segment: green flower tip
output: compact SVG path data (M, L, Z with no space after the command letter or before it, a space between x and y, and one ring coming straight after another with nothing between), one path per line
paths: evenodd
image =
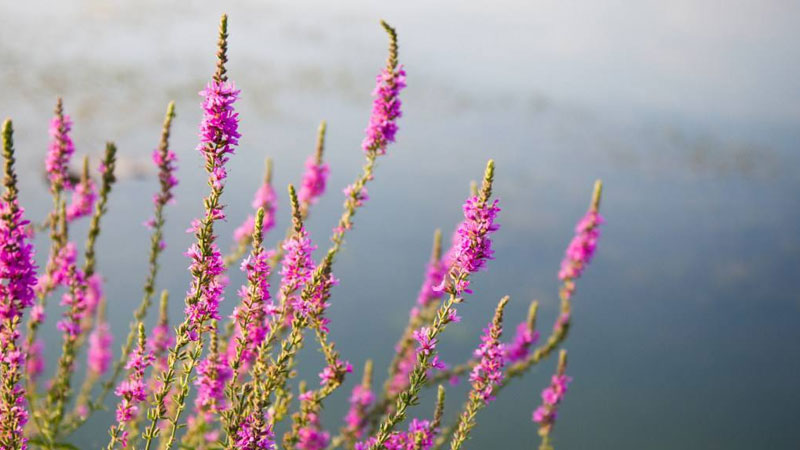
M603 183L601 179L596 180L594 185L591 206L592 210L597 211L599 207L601 199L603 187Z
M494 160L490 159L487 163L483 179L482 184L480 195L480 200L484 202L488 201L491 196L492 192L492 188L494 177L494 173L495 167Z
M298 234L301 230L303 225L302 222L302 215L301 210L295 189L293 185L289 183L288 188L292 213L292 219L294 230Z

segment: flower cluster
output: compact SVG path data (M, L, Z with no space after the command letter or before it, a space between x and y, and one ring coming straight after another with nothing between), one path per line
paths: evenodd
M195 400L195 404L198 410L204 412L219 412L225 408L225 398L224 387L228 380L232 377L233 373L224 356L214 351L197 366L198 376L194 383L197 388L197 396Z
M16 205L16 199L10 201L3 199L0 203L0 280L4 281L0 283L0 319L4 322L9 322L21 316L24 310L32 306L35 293L33 289L37 282L33 246L29 243L25 228L30 223L23 218L24 210Z
M62 320L58 322L58 329L65 333L66 338L74 340L82 333L81 322L89 314L91 305L87 291L88 284L84 272L76 267L76 248L70 241L61 251L58 260L63 262L54 278L69 288L62 296L61 305L67 307Z
M372 111L366 131L366 136L362 143L362 149L366 152L374 151L378 154L385 154L387 145L395 141L395 136L398 128L395 120L402 115L399 93L406 85L406 74L403 67L385 67L376 78L376 86L372 94L374 98Z
M318 247L312 244L307 231L303 227L283 244L283 250L285 253L281 262L281 292L285 294L291 294L304 286L310 281L314 271L314 261L311 257L311 253Z
M525 359L529 355L531 347L538 341L540 334L538 330L534 330L527 322L521 322L517 327L515 336L512 342L505 346L504 357L507 362L512 363Z
M302 179L300 188L297 194L299 201L303 204L314 204L325 191L327 179L329 172L328 164L319 162L316 157L312 155L306 160L305 164L306 170Z
M271 426L264 420L259 421L252 413L246 417L237 433L235 444L237 449L246 450L274 450L277 448L274 441L274 433Z
M488 404L493 398L492 394L495 387L503 380L503 368L505 364L503 344L499 342L498 336L502 329L496 323L492 323L485 329L481 339L482 343L479 348L475 350L474 356L479 358L479 362L471 371L469 378L473 388L483 401Z
M452 292L456 295L473 292L469 289L468 274L477 272L485 267L487 260L493 259L492 243L490 235L500 227L494 223L496 216L500 209L497 205L499 200L489 203L478 196L474 196L467 199L463 207L464 219L456 231L458 237L452 258L452 267L451 272L455 272L455 280L451 288Z
M375 395L369 387L361 384L354 387L349 398L350 407L345 417L345 427L348 433L351 433L355 438L359 439L363 437L367 423L365 413L375 400Z
M296 447L300 450L322 450L326 449L330 441L330 433L322 430L318 414L314 413L309 413L307 416L309 424L301 428L298 432L298 436L299 440Z
M89 177L76 185L72 194L71 203L67 206L66 213L67 221L73 221L79 218L87 216L91 214L97 197L96 187L94 182Z
M393 432L382 446L387 450L427 450L433 447L436 431L430 422L426 420L421 420L414 418L409 425L408 432ZM356 443L355 450L367 450L373 446L376 438L372 438L365 442Z
M145 371L153 363L153 356L146 348L143 332L143 328L140 327L140 344L130 355L125 367L128 372L128 377L115 389L115 393L120 399L116 411L117 424L112 429L112 435L121 442L123 448L127 447L128 431L124 429L125 425L137 417L139 410L139 405L146 400L147 396L146 386L144 381Z
M196 328L209 319L219 319L219 305L223 298L224 291L228 280L222 276L226 270L220 251L216 245L212 243L210 254L204 255L199 246L195 242L186 254L192 261L190 270L195 278L203 275L209 279L205 286L200 286L201 291L199 297L194 290L198 287L194 283L188 297L197 297L198 301L186 305L185 312L188 321L195 326L192 335L193 340L198 338L198 332Z
M74 152L74 144L69 134L72 128L72 122L69 116L62 113L61 102L59 101L57 108L56 116L51 121L49 131L51 138L45 163L46 172L51 183L51 188L54 192L63 189L71 189L71 184L68 171L70 160Z
M238 98L240 91L235 89L233 83L212 80L200 94L204 99L202 106L204 113L200 128L200 142L198 149L206 159L206 168L211 176L209 182L216 189L220 190L227 176L225 165L238 142L240 135L238 131L238 115L232 106Z
M241 329L246 328L244 339L245 344L242 354L242 363L249 364L255 359L257 348L264 339L269 330L268 319L274 316L277 310L271 299L269 279L270 271L269 261L272 256L272 252L258 251L248 256L241 264L241 269L246 275L248 282L247 286L242 286L238 292L243 302L235 308L231 318L238 324L235 331L237 338L241 336ZM230 360L232 355L237 346L230 345L228 349Z
M572 378L562 373L558 373L552 376L551 384L542 391L541 395L542 399L542 403L533 413L532 420L539 424L539 434L543 436L549 434L557 417L557 409L567 390Z
M558 276L560 280L574 279L579 278L591 260L595 252L600 233L599 226L605 221L596 209L592 208L586 214L578 223L575 228L575 235L567 248Z
M263 207L265 214L261 233L265 234L275 226L275 213L277 206L277 197L271 184L266 180L255 193L251 206L255 210ZM234 240L239 243L249 238L253 231L255 224L255 216L251 213L240 226L235 229L234 234Z
M173 188L178 185L178 180L175 174L177 170L177 156L174 151L166 149L155 149L152 153L152 161L159 168L158 175L159 181L161 186L161 190L153 196L153 202L157 205L165 205L174 199Z
M89 337L88 364L89 370L99 376L105 374L109 367L112 359L112 345L113 337L111 333L107 322L101 320Z

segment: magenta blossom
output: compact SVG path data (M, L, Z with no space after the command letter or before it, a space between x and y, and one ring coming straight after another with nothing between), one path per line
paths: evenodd
M94 204L97 198L96 186L92 180L88 178L76 186L73 192L71 202L66 209L66 217L69 222L73 221L91 214L93 210Z
M215 189L220 189L227 177L227 172L224 166L237 143L240 136L238 129L238 114L234 110L233 105L238 98L240 91L235 89L234 83L213 81L199 94L205 98L202 105L204 113L200 128L200 143L197 148L202 153L206 160L206 166L211 176L209 182Z
M197 368L198 376L193 383L197 388L197 396L195 400L195 404L199 411L206 412L219 412L226 408L226 398L224 390L225 384L232 377L233 373L224 357L217 352L212 352L207 358L200 362Z
M497 337L500 329L498 324L491 323L485 330L481 338L482 343L479 348L475 350L474 356L479 358L479 362L472 370L470 374L469 379L476 394L487 404L493 399L493 391L499 385L503 378L503 369L505 362L503 355L504 351L504 346L499 341Z
M385 154L387 145L395 141L395 135L398 129L396 121L402 114L399 94L402 89L406 87L406 73L400 65L395 68L384 68L376 78L376 86L372 94L374 98L372 111L366 131L366 136L362 143L362 147L365 152L373 151L380 155Z
M294 233L290 239L286 240L283 246L285 253L282 261L281 276L281 286L280 290L283 295L290 295L294 292L301 289L311 280L315 266L311 254L317 248L312 243L305 229L301 228L298 232Z
M530 353L530 349L539 340L539 334L538 330L532 330L530 326L527 322L521 322L517 327L515 336L512 342L505 347L505 357L507 361L511 363L519 361L526 358Z
M298 431L298 436L299 440L296 447L300 450L324 450L328 445L330 441L330 434L322 429L320 423L318 415L315 413L309 413L307 416L309 423Z
M542 404L534 412L532 418L534 422L539 423L540 427L539 434L544 435L549 434L557 417L557 408L564 396L572 379L572 378L563 374L554 374L551 380L551 384L542 391Z
M350 407L345 417L345 429L357 439L363 438L367 422L366 413L375 399L375 395L369 387L359 384L354 387L349 398Z
M128 378L125 380L116 388L115 393L121 400L117 407L116 414L117 421L121 424L129 421L137 416L139 408L139 404L146 400L147 394L144 382L144 375L147 368L152 364L153 358L151 353L145 350L140 346L131 353L125 367L129 372Z
M305 164L306 170L303 176L300 188L297 195L299 202L303 204L314 204L320 196L324 193L329 170L328 164L324 163L318 163L316 157L312 155L306 160Z
M558 275L560 280L574 279L579 278L585 268L590 262L595 252L600 234L599 226L605 221L596 209L592 208L586 214L577 224L575 230L575 235L568 246Z
M266 234L275 226L275 220L277 204L277 196L272 187L268 182L264 182L256 192L251 205L254 210L258 210L260 208L264 208L264 220L261 233ZM255 216L251 213L245 220L234 232L234 239L237 243L247 239L252 235L255 224Z
M154 195L153 201L157 205L165 205L174 199L172 189L179 183L175 173L177 169L177 155L171 150L163 151L160 149L155 149L152 154L152 161L159 169L158 179L161 185L161 191Z
M113 338L108 325L105 321L100 321L94 331L89 336L88 364L89 370L96 375L101 376L108 370L112 359L112 344Z
M433 447L436 435L436 430L434 430L431 423L426 420L420 420L415 418L411 421L407 432L393 432L382 446L387 450L427 450ZM376 440L374 437L364 442L356 443L355 450L367 450L375 444Z
M235 443L236 448L242 450L274 450L277 448L274 440L274 433L271 426L264 419L260 425L252 413L245 418L237 432Z
M64 189L68 190L72 187L69 180L68 168L70 160L74 152L74 144L69 134L72 128L72 122L68 115L62 115L58 114L51 121L49 131L51 138L48 151L45 162L45 166L48 177L51 183L51 190Z
M190 270L195 277L199 277L204 272L209 279L205 286L203 286L198 299L195 303L186 305L185 312L191 324L198 326L209 319L219 319L219 305L223 298L223 294L228 280L223 276L225 268L221 253L215 244L210 245L211 251L209 255L204 255L197 244L193 244L185 255L192 260ZM188 296L193 297L197 294L195 290L198 284L193 283ZM193 330L192 339L198 338L197 330Z

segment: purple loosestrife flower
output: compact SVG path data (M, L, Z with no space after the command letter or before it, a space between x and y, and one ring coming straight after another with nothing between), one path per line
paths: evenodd
M274 433L271 426L267 422L267 420L263 419L259 421L252 413L245 418L237 432L235 443L235 448L243 450L275 450L277 447L274 441Z
M263 208L265 213L262 229L263 234L268 233L275 225L275 213L277 206L277 196L267 177L265 181L256 192L251 205L254 210L258 210L259 208ZM255 216L251 213L245 220L234 232L234 239L237 243L247 239L252 235L255 224Z
M541 448L550 448L546 446L547 440L557 417L557 409L565 394L572 379L571 377L565 375L566 363L566 351L562 350L560 355L557 373L552 376L551 384L542 391L542 403L534 412L532 417L533 421L539 424L539 434L545 439Z
M72 122L69 116L63 114L63 108L61 99L59 97L56 108L56 114L51 121L49 131L51 138L48 151L45 162L46 171L51 184L51 191L55 192L59 192L64 189L70 190L72 188L69 177L68 170L69 163L74 151L74 144L69 134L72 128Z
M90 178L86 178L76 186L73 192L71 203L67 206L66 213L67 221L71 222L80 218L91 214L95 203L97 199L97 193L95 184Z
M95 273L87 279L86 293L87 315L91 315L95 312L103 297L103 282L102 278L99 274Z
M152 161L159 169L158 177L162 190L153 196L153 201L155 205L165 205L174 200L173 188L178 185L178 180L175 174L177 170L177 157L173 150L164 150L156 148L152 153Z
M30 379L34 380L39 377L44 370L45 366L45 362L42 354L43 348L43 343L41 339L37 339L29 347L26 342L23 346L23 351L28 357L25 368L27 374Z
M343 374L352 372L352 365L346 361L337 360L332 365L328 365L319 373L320 385L326 385L333 382L342 381L339 379Z
M376 86L372 94L374 98L372 112L367 129L365 130L366 136L362 143L362 149L366 152L375 152L380 155L385 154L387 145L395 141L395 136L398 128L396 122L397 118L402 117L401 102L399 95L400 91L406 87L406 74L402 66L397 66L396 62L384 68L376 78Z
M298 432L299 441L297 443L297 448L300 450L324 450L328 445L330 441L330 434L322 429L317 413L310 413L307 415L308 425L301 428Z
M190 268L191 273L198 275L202 272L209 279L205 286L199 286L201 293L196 292L198 283L193 283L189 294L190 298L198 297L198 301L187 305L185 309L186 317L193 326L191 334L192 340L199 339L199 328L207 319L219 319L219 305L223 298L224 290L228 280L223 277L225 269L221 254L216 244L211 244L209 255L204 255L198 244L193 244L185 254L192 260Z
M463 207L465 221L461 223L456 231L457 241L453 251L450 270L455 280L447 289L453 294L458 296L465 292L470 294L468 275L484 268L487 260L493 259L492 242L489 235L499 229L499 225L494 223L497 213L501 210L497 206L498 200L489 202L476 195L468 198Z
M218 413L226 408L226 398L224 390L226 384L233 374L226 359L214 347L207 358L200 362L197 368L198 376L193 383L197 388L197 396L195 400L195 405L198 410L204 413ZM212 335L212 339L216 339L216 336ZM212 343L213 347L217 346Z
M128 378L122 382L115 390L115 394L122 399L116 410L116 418L118 422L126 422L132 420L137 414L139 404L146 400L147 395L143 379L145 371L152 363L153 359L152 355L149 351L139 348L132 352L125 367L129 372Z
M350 407L345 417L345 424L347 432L351 433L354 437L358 439L363 437L365 432L365 428L367 424L365 413L375 400L375 395L369 387L360 384L355 386L349 398Z
M125 427L138 416L139 405L147 399L147 392L144 378L146 369L152 364L154 359L152 354L147 348L144 327L140 321L138 329L138 346L129 356L125 368L128 372L127 378L120 383L115 390L115 395L121 398L116 409L116 424L111 427L110 431L111 439L107 449L112 450L118 441L123 448L127 447L128 432Z
M214 187L220 190L227 176L227 172L224 166L228 159L228 155L234 153L234 146L238 145L238 140L241 135L238 132L238 114L234 110L233 105L238 98L240 91L235 89L235 85L231 82L214 80L208 84L206 88L198 94L205 98L202 105L204 113L200 128L200 143L197 148L206 159L206 167L211 176L210 183Z
M192 259L190 269L194 278L188 296L186 314L190 329L190 337L194 340L199 339L199 329L208 319L219 319L218 307L223 298L224 288L227 280L222 277L225 268L222 256L214 241L213 229L212 225L214 221L224 219L225 215L219 200L227 175L225 164L238 142L238 114L232 109L240 91L236 90L233 84L216 77L200 94L203 98L203 117L200 127L200 142L197 149L204 157L212 193L205 201L206 215L203 220L194 222L192 226L198 238L198 243L192 245L186 254Z
M521 322L517 327L515 336L513 340L505 349L505 357L508 362L511 363L519 361L525 358L529 355L531 347L538 341L540 335L538 330L531 330L525 322Z
M76 268L75 255L76 251L74 243L69 242L61 251L60 259L64 261L66 265L59 268L60 273L56 273L56 280L63 280L63 284L69 286L69 290L63 294L62 299L60 304L68 308L63 315L63 319L58 322L57 326L65 335L65 339L74 341L78 338L82 331L81 324L83 319L87 316L90 305L87 293L87 287L88 283L82 270Z
M107 322L100 321L89 337L88 364L89 370L99 376L105 374L109 367L113 356L111 351L113 338Z
M435 301L441 299L443 294L441 289L437 290L436 287L441 285L447 272L447 267L440 258L429 262L426 268L425 278L421 287L417 300L418 307L425 308Z
M272 301L269 290L270 286L268 281L270 273L269 262L274 252L260 250L251 254L241 263L241 270L245 272L248 284L240 288L239 295L243 302L235 308L231 317L238 325L235 329L235 335L237 339L242 336L242 329L246 328L245 345L241 356L244 370L254 361L258 347L266 336L269 330L268 319L274 316L277 310ZM228 359L232 360L236 352L236 345L228 345ZM249 290L247 286L254 286L254 291Z
M409 425L408 432L393 432L382 446L387 450L427 450L433 448L436 431L430 422L426 420L421 420L414 418ZM365 442L355 444L355 450L368 450L377 440L373 437Z
M600 235L599 226L605 221L599 213L599 205L602 192L602 183L599 179L595 184L591 203L588 211L580 220L575 228L575 235L567 247L558 276L563 283L560 293L563 301L568 301L572 296L575 290L575 280L580 277L594 255Z
M487 404L493 399L492 391L499 385L503 378L503 368L505 364L504 355L504 348L503 344L499 342L498 336L502 331L502 327L493 321L484 329L484 333L481 337L482 342L479 348L475 350L474 356L479 358L479 362L471 371L469 378L473 388L479 397Z
M311 254L317 248L312 243L305 228L298 222L295 231L291 237L283 243L283 248L285 253L282 261L280 290L284 307L291 308L298 306L303 306L303 299L295 293L301 290L311 281L315 267ZM291 314L286 313L287 320L291 321Z
M535 329L535 324L538 307L538 301L534 300L530 305L526 320L517 326L515 336L512 342L506 345L504 355L507 362L512 363L526 359L531 351L531 349L539 339L540 335L539 331Z
M0 370L3 378L0 382L0 443L3 448L26 449L28 440L23 437L23 431L28 419L28 414L25 404L25 391L19 384L26 357L17 344L20 334L18 329L24 310L32 306L35 294L34 287L37 281L33 247L29 242L25 228L28 223L24 218L24 210L18 205L17 194L17 179L14 170L13 129L10 121L6 120L2 127L2 149L5 162L3 184L5 188L0 203Z
M300 203L305 204L314 204L325 191L327 179L329 172L329 167L327 163L320 162L316 157L312 155L306 160L305 164L306 170L302 179L300 188L297 195Z
M558 275L560 280L579 278L585 268L590 262L595 252L600 233L599 226L605 221L598 211L590 209L586 214L578 223L575 229L576 234L568 246Z
M451 441L451 450L458 450L468 438L476 423L475 419L477 412L488 404L493 398L493 392L503 379L503 369L505 362L503 356L503 346L500 341L502 331L503 311L509 300L508 296L501 299L496 308L492 319L481 338L482 343L476 351L475 356L480 358L470 374L471 389L464 407L460 415L459 420Z

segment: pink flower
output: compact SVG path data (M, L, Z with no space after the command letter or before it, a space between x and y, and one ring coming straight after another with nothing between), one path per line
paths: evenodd
M74 145L69 134L72 128L72 122L68 115L62 115L59 113L51 120L49 131L51 138L48 151L45 162L45 166L48 177L51 183L51 190L71 189L68 172L68 168L70 160L74 152ZM58 108L61 107L60 101Z
M503 355L504 351L503 344L499 342L498 338L503 328L497 323L493 322L485 329L481 339L482 343L480 347L475 350L475 356L480 358L478 363L472 370L469 377L473 389L483 400L487 405L493 398L492 394L495 387L499 385L503 378L503 369L505 362Z
M275 213L277 205L277 197L270 183L264 182L256 192L251 205L255 211L260 208L264 208L265 215L262 229L262 233L265 234L273 228L275 224ZM245 220L234 232L234 241L239 242L249 239L252 234L255 223L255 217L251 213Z
M90 215L92 212L94 204L97 198L96 186L92 180L88 178L83 182L79 183L75 188L73 192L71 202L66 209L66 215L67 221L73 221L79 218Z
M303 204L314 204L320 196L324 193L329 170L328 164L322 163L318 163L315 156L310 156L305 163L306 170L303 176L300 188L297 195L299 201Z
M592 208L586 214L577 224L575 230L575 235L568 246L558 275L560 280L574 279L579 278L585 268L590 262L595 252L597 244L600 234L599 227L604 221L601 215L596 210Z
M152 364L153 358L152 354L140 346L131 353L125 367L129 372L128 378L122 382L115 390L115 395L121 398L116 411L116 419L119 424L130 421L138 414L139 404L146 400L147 394L143 380L146 369Z
M330 434L327 432L322 430L320 424L318 415L314 413L309 413L308 418L309 424L298 431L298 436L299 440L296 447L300 450L323 450L328 446L330 439Z
M437 430L434 429L429 421L414 418L409 425L408 431L393 432L383 446L387 450L427 450L433 447L434 442ZM355 450L368 450L377 440L373 437L364 442L356 443Z
M531 330L527 322L521 322L517 327L514 339L505 349L505 357L508 362L515 362L524 359L529 355L531 347L539 340L539 332L536 330Z
M423 327L413 332L413 336L417 341L419 345L416 352L428 355L434 352L437 341L435 338L431 338L429 334L431 329L428 327Z
M376 86L372 94L374 98L372 113L369 120L369 125L365 131L366 135L362 143L362 147L365 152L373 151L380 155L385 154L387 145L395 141L395 135L397 131L396 119L402 116L399 94L402 89L406 87L406 73L400 65L395 68L384 68L376 78Z
M352 434L355 438L359 439L363 437L367 423L366 413L374 401L375 397L374 393L366 386L359 384L353 388L349 401L350 407L345 417L345 427L348 432Z
M550 431L557 417L557 409L567 390L572 378L562 373L558 373L552 376L551 384L542 391L542 404L533 413L532 420L540 425L539 433L546 436ZM563 367L558 370L563 372Z
M274 440L274 433L271 426L264 420L258 421L253 414L246 416L237 433L235 443L236 448L242 450L274 450L277 448Z
M112 344L113 338L110 332L108 324L104 321L98 323L96 329L89 335L88 365L90 371L99 376L105 374L109 367L112 359Z
M197 388L197 396L195 400L195 404L198 410L205 412L218 412L226 409L226 399L224 389L227 382L231 378L233 374L226 360L218 353L212 353L197 366L198 376L193 383Z
M29 377L34 380L42 373L45 367L45 362L42 354L43 348L43 343L40 338L38 339L29 346L23 344L23 350L27 357L25 369Z

